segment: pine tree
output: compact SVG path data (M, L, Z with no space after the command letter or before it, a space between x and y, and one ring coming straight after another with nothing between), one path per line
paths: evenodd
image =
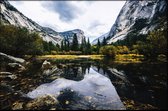
M64 49L64 41L62 39L61 44L61 51L65 50Z
M97 47L97 54L99 54L99 50L101 46L99 39L98 38Z
M107 42L104 36L103 40L102 45L103 46L107 45Z
M64 40L64 50L67 51L67 47L66 40Z
M70 44L68 40L67 42L67 51L71 50L70 49Z
M88 37L87 44L87 54L91 54L91 46L89 38Z
M77 36L78 35L74 34L73 41L72 40L72 45L71 49L74 51L78 51L79 50L79 46L77 38Z
M84 43L84 39L82 37L80 48L80 52L81 50L83 55L83 49Z

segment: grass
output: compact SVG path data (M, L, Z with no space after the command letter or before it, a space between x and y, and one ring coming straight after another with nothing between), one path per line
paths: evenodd
M72 60L82 58L86 58L94 60L103 60L104 56L105 55L42 55L44 56L39 56L36 58L41 59L53 59L68 60ZM143 55L135 54L118 54L115 59L114 62L119 63L141 63L144 58L144 57Z
M116 55L115 62L124 63L141 63L144 58L144 56L143 55L135 54L121 54L123 55L120 54L118 55Z
M95 60L99 60L103 59L104 56L102 55L42 55L44 56L39 56L36 58L43 59L68 59L66 60L73 59L86 58L87 58Z

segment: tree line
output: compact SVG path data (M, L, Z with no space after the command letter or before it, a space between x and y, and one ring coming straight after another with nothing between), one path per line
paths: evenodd
M98 54L102 54L115 58L116 54L140 54L144 55L145 60L157 60L158 58L158 56L162 55L166 56L166 60L167 58L167 22L165 22L165 18L161 18L159 21L159 25L158 26L155 30L147 32L149 33L145 35L137 35L135 31L132 32L128 34L124 40L118 40L117 42L109 44L103 40L102 44L102 46L100 43L99 38L96 46L98 47L97 48ZM105 44L103 44L103 43L107 43Z

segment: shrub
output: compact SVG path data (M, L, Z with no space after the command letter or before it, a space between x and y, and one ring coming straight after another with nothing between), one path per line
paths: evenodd
M116 48L115 47L111 45L106 45L108 46L104 46L100 48L100 53L107 56L114 58L115 58L116 54Z

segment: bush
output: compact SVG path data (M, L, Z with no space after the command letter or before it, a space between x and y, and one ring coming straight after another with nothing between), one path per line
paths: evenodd
M116 46L117 52L117 54L128 54L129 52L129 50L127 46Z
M104 46L100 48L100 53L107 56L114 58L115 58L116 54L116 48L115 47L111 45L106 45L108 46Z
M0 28L0 51L8 54L16 56L31 55L35 55L42 54L43 50L43 47L42 40L37 33L31 33L25 28L16 27L11 25L4 25L6 26L1 25Z

